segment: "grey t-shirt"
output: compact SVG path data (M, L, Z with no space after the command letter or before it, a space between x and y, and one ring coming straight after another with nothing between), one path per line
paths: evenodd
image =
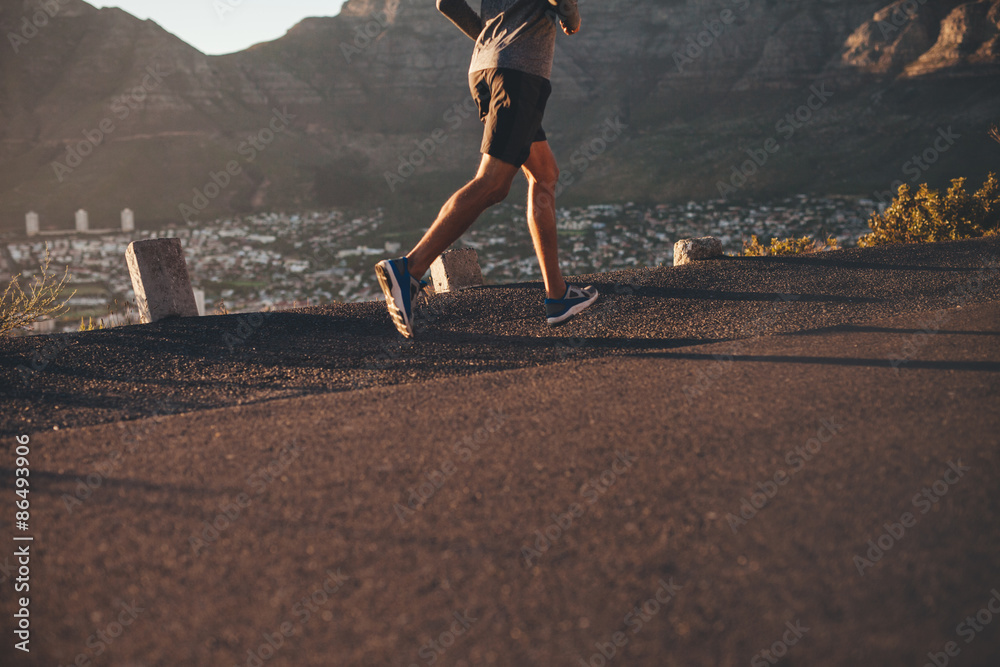
M437 8L476 43L469 73L492 68L507 68L527 72L547 79L551 77L557 22L573 33L580 28L580 17L576 0L560 0L557 8L545 0L482 0L480 16L463 0L437 0Z

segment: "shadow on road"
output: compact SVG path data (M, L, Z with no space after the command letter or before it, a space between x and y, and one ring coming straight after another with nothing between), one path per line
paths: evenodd
M911 369L1000 372L1000 363L985 361L938 361L913 359L895 363L889 359L878 359L780 355L740 355L702 354L667 352L651 352L649 353L640 353L634 356L717 362L721 360L739 362L761 362L866 367L895 369L900 366Z

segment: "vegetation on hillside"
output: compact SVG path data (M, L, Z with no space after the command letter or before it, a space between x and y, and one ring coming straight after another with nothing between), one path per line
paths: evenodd
M953 179L951 187L944 193L929 188L927 184L922 184L915 193L905 184L900 187L896 198L882 214L874 213L869 221L870 233L860 238L858 244L861 248L893 243L930 242L973 238L997 234L1000 229L1000 184L995 173L990 173L982 187L973 194L966 190L966 178Z
M50 269L51 259L46 246L46 254L38 272L34 277L26 293L21 284L20 275L12 276L0 300L0 337L17 330L27 330L36 320L56 318L64 314L68 309L67 303L73 296L75 292L62 299L69 277L68 266L60 280Z
M815 240L811 237L805 236L798 239L792 238L780 239L772 238L769 245L760 244L757 236L752 236L750 242L744 242L743 256L772 256L802 254L837 249L838 243L836 239L831 237L824 242Z
M99 319L95 324L93 317L88 318L81 318L80 322L79 331L83 332L99 330L103 330L106 328L103 321Z
M140 324L140 316L138 307L134 302L125 300L124 304L120 304L117 298L107 309L107 316L99 318L95 321L93 317L81 317L79 331L82 332L109 329L121 326Z

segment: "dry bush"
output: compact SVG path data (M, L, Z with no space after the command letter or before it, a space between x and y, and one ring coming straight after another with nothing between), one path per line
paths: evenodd
M830 237L825 242L817 241L807 235L798 239L792 238L780 239L772 238L769 245L764 245L760 243L757 236L752 236L750 242L744 242L743 249L743 256L770 256L804 254L834 249L838 247L837 239Z
M73 297L75 291L64 299L60 298L70 277L68 266L60 279L50 271L51 258L47 245L45 255L40 267L40 273L35 275L26 292L21 284L20 275L12 276L0 300L0 337L17 330L27 330L36 320L55 318L65 314L68 310L67 302Z

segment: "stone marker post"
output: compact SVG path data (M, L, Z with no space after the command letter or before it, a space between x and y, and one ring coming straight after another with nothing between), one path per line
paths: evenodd
M86 210L81 209L76 212L75 217L76 231L80 233L89 231L89 216Z
M39 222L39 215L33 211L26 214L26 230L27 236L32 237L38 235L40 227Z
M171 317L197 317L199 313L186 265L180 239L173 238L138 241L130 243L125 254L142 323L150 323Z
M205 291L201 289L195 288L193 292L199 316L205 316L205 302L206 296Z
M135 228L134 217L134 213L131 209L127 208L121 212L121 232L128 233L134 232Z
M432 278L435 292L440 293L456 291L469 287L483 285L483 280L481 270L479 265L477 252L471 248L463 248L447 251L435 260L431 267Z

